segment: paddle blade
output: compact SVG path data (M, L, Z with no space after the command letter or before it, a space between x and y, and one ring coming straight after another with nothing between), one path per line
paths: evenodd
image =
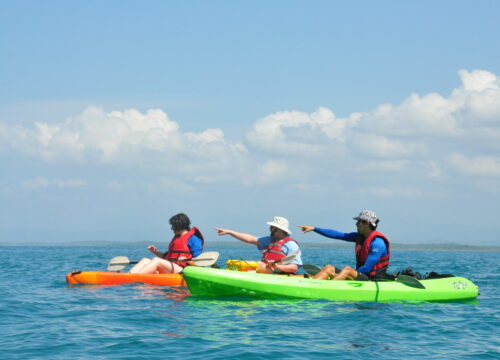
M111 259L108 265L107 270L110 271L120 271L131 263L128 257L124 256L119 256Z
M287 264L289 263L298 255L299 251L297 250L286 256L278 261L279 263L283 264Z
M313 276L320 272L321 270L321 268L320 267L313 264L304 264L303 267L304 270L308 275Z
M212 265L218 260L219 256L219 252L205 252L194 258L190 260L195 262L196 266L210 266Z
M413 277L406 275L399 275L396 277L396 281L397 281L411 287L423 289L425 289L425 286L417 279Z

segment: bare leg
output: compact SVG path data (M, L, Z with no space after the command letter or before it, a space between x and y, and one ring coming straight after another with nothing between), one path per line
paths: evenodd
M141 273L146 274L154 274L158 273L163 274L180 273L183 269L182 267L167 260L156 257L147 264L141 271Z
M141 273L142 269L153 260L149 259L150 258L143 258L134 266L129 270L129 273Z
M345 266L340 273L333 278L333 280L343 280L347 279L351 280L355 280L358 275L358 272L354 269L349 266Z
M315 279L317 279L324 280L333 278L337 275L336 273L336 269L334 266L330 265L326 265L322 270L312 277Z

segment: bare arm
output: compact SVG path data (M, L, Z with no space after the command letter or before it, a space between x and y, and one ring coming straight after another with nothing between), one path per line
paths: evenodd
M243 242L250 243L248 244L258 245L258 241L257 237L254 236L249 234L238 232L232 230L220 228L215 228L215 229L220 236L225 235L229 235Z
M293 273L298 271L298 265L294 264L284 264L276 263L271 267L275 268L280 271L291 273Z
M281 264L279 261L277 262L258 261L257 273L274 273L276 269L278 272L293 273L294 273L298 271L298 265L294 264Z
M150 245L149 247L148 245L148 250L152 252L152 253L158 257L163 258L163 257L165 254L159 251L158 250L155 245Z

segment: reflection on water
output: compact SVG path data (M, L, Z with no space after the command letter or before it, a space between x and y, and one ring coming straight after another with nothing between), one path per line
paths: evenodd
M171 300L175 302L180 302L184 301L187 297L191 295L189 291L186 287L174 286L170 287L166 286L153 285L147 284L136 284L133 289L140 290L134 295L143 299L157 299L161 297Z
M360 312L364 314L366 310L382 310L389 305L374 303L359 303L335 302L324 300L299 300L295 299L275 300L262 300L218 299L201 299L197 297L188 297L186 302L191 308L193 327L193 333L197 329L196 334L203 338L218 339L227 336L228 332L239 334L238 341L246 342L253 338L252 334L263 326L271 325L265 332L269 335L295 335L297 325L301 325L301 334L310 331L315 332L319 329L311 322L318 318L318 323L324 323L326 319L338 316L350 316L354 313ZM197 327L196 323L200 320L199 314L205 314L211 312L211 323L216 324L212 327Z
M408 353L414 358L498 358L498 310L499 298L497 287L500 270L496 254L453 252L394 252L395 271L413 264L416 271L433 271L463 275L478 283L481 290L480 299L472 306L459 303L392 303L388 304L289 299L278 300L202 298L191 296L187 288L137 284L126 284L115 286L92 285L67 287L63 276L74 268L94 270L104 266L123 249L119 248L81 248L82 257L75 257L75 248L34 249L38 259L44 259L35 264L40 272L48 275L41 282L25 275L33 269L33 256L24 262L25 249L3 249L4 265L12 258L19 259L18 267L0 285L5 301L0 303L3 325L9 330L0 341L0 358L40 358L61 359L87 357L95 359L124 358L146 358L150 360L185 354L194 359L248 359L275 358L354 359L364 357L396 359ZM352 264L352 250L331 252L307 250L308 262L323 264L329 262ZM225 257L251 259L256 249L246 249L223 250ZM140 246L135 254L131 251L125 255L139 257L145 250ZM480 263L487 271L478 272L472 264ZM376 336L367 337L367 331L373 333L376 328Z
M173 287L165 288L165 286L162 290L163 294L164 297L170 300L177 302L182 302L186 300L187 298L191 296L191 294L189 290L185 287Z

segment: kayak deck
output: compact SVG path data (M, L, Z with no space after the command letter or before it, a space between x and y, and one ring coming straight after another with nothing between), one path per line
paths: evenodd
M396 281L345 281L320 280L309 278L282 276L204 268L188 267L184 271L184 278L190 290L193 295L211 297L227 297L278 298L321 299L345 301L367 301L382 302L405 301L457 301L477 298L478 294L477 286L467 279L460 277L455 277L427 280L420 280L426 289L415 288Z
M129 283L143 283L164 286L186 286L183 276L180 274L136 274L113 272L87 271L74 271L66 275L66 282L69 284L88 284L111 285Z
M71 285L85 284L96 285L112 285L128 283L144 283L163 286L186 286L186 283L183 278L182 274L137 274L123 273L111 271L74 271L66 275L66 282ZM233 260L227 260L227 268L236 271L255 271L257 265L257 261Z

